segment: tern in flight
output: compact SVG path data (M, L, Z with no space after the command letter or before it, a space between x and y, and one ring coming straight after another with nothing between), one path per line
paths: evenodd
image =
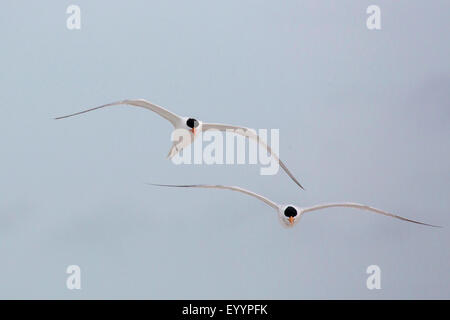
M149 102L143 99L137 99L135 100L125 100L114 102L79 112L55 118L57 120L74 116L102 108L119 105L130 105L144 108L154 112L166 119L173 125L174 130L183 129L189 133L188 139L182 139L173 142L173 144L167 156L169 159L176 155L184 148L192 143L198 135L199 131L216 130L224 132L230 130L237 134L244 136L255 141L264 147L275 160L278 161L282 168L287 174L300 188L304 189L300 183L288 169L285 165L264 141L261 140L254 130L244 127L231 125L211 123L205 123L192 117L182 117L162 107Z
M329 203L317 205L309 207L302 207L291 205L278 204L263 196L256 193L237 186L213 185L206 185L202 184L192 185L179 185L157 184L149 184L149 185L166 187L187 188L210 188L231 190L243 193L256 198L262 201L277 211L279 219L282 225L288 227L293 227L300 219L304 213L333 207L346 207L367 210L373 212L405 221L432 227L441 227L409 219L372 207L363 204L347 202L337 203Z

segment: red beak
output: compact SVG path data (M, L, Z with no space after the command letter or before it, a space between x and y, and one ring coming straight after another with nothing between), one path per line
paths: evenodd
M294 223L294 219L295 221L294 217L289 217L289 221L292 226Z
M195 131L196 131L194 127L193 129L192 127L191 131L195 136Z

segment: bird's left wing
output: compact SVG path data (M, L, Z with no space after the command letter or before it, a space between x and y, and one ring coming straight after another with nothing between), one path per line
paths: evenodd
M255 141L264 147L268 151L270 155L274 157L279 163L282 168L288 175L300 188L304 189L300 183L281 160L279 159L278 155L274 153L270 147L256 134L255 130L250 129L245 127L231 125L211 123L202 123L202 131L212 130L216 130L225 132L228 131L233 131L233 133L241 135L249 138Z
M302 212L308 212L327 208L334 207L347 207L354 208L371 211L380 214L398 219L405 221L423 225L434 227L442 227L425 223L405 218L401 216L390 213L376 208L361 204L357 203L327 203L329 204L323 204L309 207L305 208L302 208Z

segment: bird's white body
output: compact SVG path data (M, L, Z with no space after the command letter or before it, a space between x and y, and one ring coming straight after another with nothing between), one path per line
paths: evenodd
M287 205L278 205L278 209L277 212L279 220L282 226L285 227L289 228L293 227L299 222L301 218L303 213L300 207L290 204ZM285 212L288 207L290 207L295 208L298 213L296 217L292 220L290 221L288 217L286 217Z
M173 142L172 146L169 151L167 158L170 159L180 152L186 147L192 144L199 136L198 132L202 131L202 123L200 120L196 130L195 135L191 130L186 124L188 117L180 117L177 121L173 131L171 135L173 137L178 137Z

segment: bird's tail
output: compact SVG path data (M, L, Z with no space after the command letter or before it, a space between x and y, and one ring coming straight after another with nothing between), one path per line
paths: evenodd
M178 143L174 142L167 155L167 159L172 159L175 155L179 153L180 151L178 147Z

